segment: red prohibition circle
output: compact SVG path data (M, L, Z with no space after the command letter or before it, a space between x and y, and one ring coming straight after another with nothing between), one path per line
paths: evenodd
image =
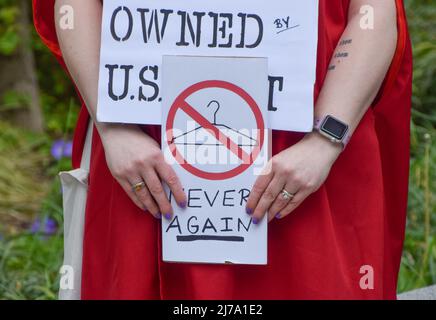
M225 180L237 176L249 168L256 159L262 149L264 142L264 131L265 127L261 111L256 102L247 92L238 86L229 82L218 80L208 80L194 84L183 91L174 101L170 108L166 123L167 143L173 156L183 168L192 174L198 177L209 180ZM255 117L257 128L257 141L260 141L253 149L250 155L250 162L241 164L237 167L224 172L208 172L201 170L186 162L186 161L172 142L174 137L173 132L174 121L177 112L189 96L196 92L207 88L219 88L231 91L243 99L249 106Z

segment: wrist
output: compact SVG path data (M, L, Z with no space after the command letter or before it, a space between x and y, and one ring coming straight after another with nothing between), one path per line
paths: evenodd
M115 135L119 135L121 131L122 132L130 131L131 132L142 132L138 125L134 124L111 123L104 123L98 122L100 123L96 123L96 127L102 140L106 140Z
M302 140L313 146L314 150L318 153L324 156L328 157L334 161L339 156L343 149L342 145L337 143L333 143L319 133L315 131L306 134Z

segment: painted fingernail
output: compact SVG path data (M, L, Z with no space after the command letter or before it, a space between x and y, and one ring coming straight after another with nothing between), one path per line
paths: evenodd
M171 218L171 213L167 213L164 215L167 220L170 220Z
M186 208L187 204L186 201L181 202L179 203L179 207L184 208Z
M162 214L159 212L158 214L157 212L156 219L161 219L162 218Z
M276 214L275 217L275 218L280 219L281 217L281 216L280 212Z
M255 218L252 219L254 225L257 225L259 223L259 219Z
M247 207L246 208L246 213L249 215L253 214L253 210L251 208Z

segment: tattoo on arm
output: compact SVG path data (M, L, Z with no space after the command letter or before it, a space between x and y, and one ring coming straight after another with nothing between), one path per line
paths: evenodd
M337 65L341 63L341 59L345 59L349 57L349 53L346 50L346 48L341 48L348 46L352 43L352 39L343 39L339 42L338 46L338 50L333 56L332 62L331 63L328 68L328 71L332 71L336 69Z
M344 39L340 41L339 46L343 46L348 45L352 43L352 39Z
M348 52L337 52L334 56L334 58L344 58L348 57L349 53L348 55Z

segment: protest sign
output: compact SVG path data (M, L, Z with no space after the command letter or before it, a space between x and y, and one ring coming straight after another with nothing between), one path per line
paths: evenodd
M267 220L263 220L258 224L254 224L252 218L245 213L245 207L252 185L268 161L269 137L267 118L267 100L268 64L266 58L234 58L178 56L163 56L162 147L166 161L172 164L183 186L188 199L186 209L179 208L168 188L166 190L176 212L170 221L162 220L163 261L215 263L266 264L267 252Z
M209 1L195 0L152 0L148 1L128 0L105 0L103 14L97 119L103 122L116 122L150 124L161 124L161 103L162 99L161 72L162 55L234 56L243 57L266 57L269 61L268 80L265 84L268 92L267 105L271 128L292 131L311 131L313 126L313 94L316 71L316 62L318 23L318 0L268 0L213 0Z

